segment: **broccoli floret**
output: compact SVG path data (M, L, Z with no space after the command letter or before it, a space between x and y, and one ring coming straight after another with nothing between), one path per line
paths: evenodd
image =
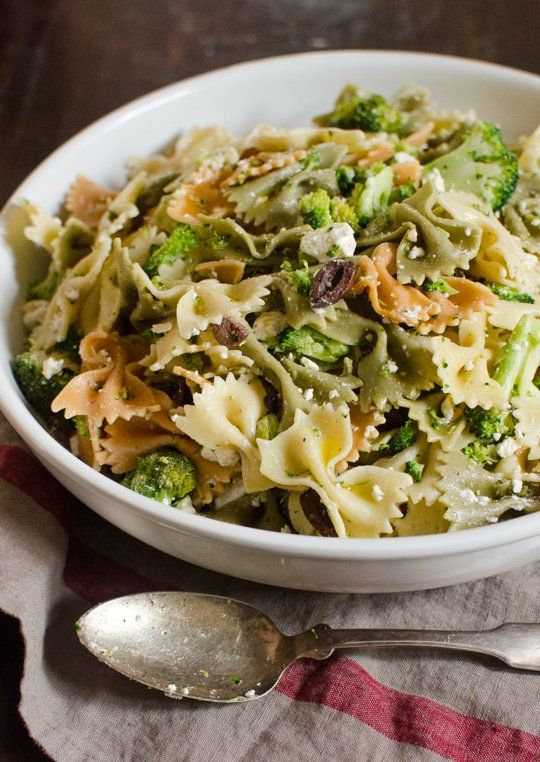
M379 213L388 207L391 191L392 191L394 175L391 168L385 166L377 173L367 177L365 184L359 183L355 186L349 201L358 219L358 224L365 225Z
M86 416L76 416L72 419L74 423L77 433L81 439L90 440L90 433Z
M480 440L476 440L462 448L462 452L471 460L481 465L490 465L495 462L493 455L493 446L482 442Z
M489 285L494 294L503 300L524 303L534 303L535 299L528 294L519 292L517 288L501 284L493 283Z
M350 224L353 229L357 227L358 222L356 214L354 210L347 202L337 198L332 198L330 209L333 222L344 222Z
M474 125L465 134L462 144L454 150L436 159L425 167L425 173L436 169L440 171L448 187L475 194L487 203L495 210L503 206L515 189L518 178L518 166L516 157L505 146L499 128L488 122Z
M443 415L440 415L440 412L438 408L433 406L427 409L429 421L433 429L436 430L440 429L442 427L446 427L450 425L451 421Z
M416 461L410 460L405 463L405 472L411 476L413 480L413 482L417 483L421 481L424 468L424 466Z
M437 291L443 294L451 295L457 293L457 291L448 285L447 280L441 279L434 281L428 278L426 278L422 284L422 289L428 292L433 292Z
M310 170L317 169L321 164L321 155L320 151L316 148L312 148L308 153L306 157L302 160L303 170Z
M197 246L197 239L193 228L189 225L181 222L171 233L165 242L160 246L151 251L144 266L144 270L150 278L156 276L161 265L172 265L178 258L182 258Z
M289 263L282 263L282 270L285 270L287 279L291 286L300 294L308 295L312 285L313 277L309 270L306 262L303 262L303 269L294 270L289 268L293 266ZM288 264L289 267L284 266Z
M365 96L351 93L351 97L337 104L335 110L328 118L328 125L345 129L358 129L368 132L379 132L400 133L404 126L404 118L402 114L392 108L380 94L372 94Z
M122 484L143 495L163 503L174 506L195 489L197 483L195 466L189 457L172 448L163 448L138 457L136 467L124 477Z
M341 166L336 169L336 179L340 192L344 196L349 196L354 188L357 180L355 168L350 166Z
M405 153L409 155L413 158L417 158L420 152L420 149L412 145L404 140L399 140L395 146L395 153ZM395 161L395 158L394 158L389 161Z
M308 326L297 329L287 328L280 333L278 345L279 349L284 352L292 352L296 357L300 358L305 356L328 363L336 362L340 358L348 354L350 348L346 345L340 342L329 338L318 331Z
M408 182L403 184L399 185L393 187L390 195L389 204L390 205L394 203L399 203L410 197L416 193L417 189L413 182Z
M66 339L54 345L51 351L55 356L59 355L65 359L66 363L70 363L70 365L78 367L80 363L79 351L80 337L74 332L70 331Z
M195 352L191 353L186 353L181 355L177 358L181 365L185 368L191 371L195 371L199 372L203 370L204 366L204 361L205 355L201 352Z
M276 414L270 413L257 421L256 428L256 438L260 438L266 440L270 440L277 436L279 429L279 419Z
M335 222L348 222L353 228L357 226L357 216L353 208L344 200L337 198L330 198L329 194L323 189L319 189L301 198L301 210L304 221L315 229L327 226Z
M465 408L465 415L469 421L470 431L477 437L482 440L489 441L497 441L509 430L505 423L506 414L505 412L492 409L486 410L480 407L472 408Z
M390 455L394 455L404 450L413 444L417 438L411 421L408 421L396 431L385 444L380 447L380 451L384 452Z
M142 336L147 340L152 343L158 340L163 334L155 333L152 328L152 325L147 325L142 328L140 328L139 332L141 336Z
M231 237L229 234L221 233L210 223L205 223L198 231L199 244L203 245L207 248L213 251L221 251L229 246Z
M365 184L368 178L374 176L378 174L383 170L387 168L387 166L383 161L378 161L370 164L364 167L355 167L356 182L359 183Z
M61 414L54 414L51 410L51 404L64 387L73 376L73 371L65 369L47 378L42 374L43 366L46 356L30 351L26 351L16 357L12 362L12 372L25 398L37 414L41 416L49 428L66 432L72 430L72 423Z
M534 388L536 374L540 364L540 319L527 315L522 317L496 359L493 377L501 386L507 399L515 392L519 396L525 396Z
M327 192L320 188L315 191L303 197L300 204L301 212L305 222L315 229L331 224L333 222L331 212L331 200Z

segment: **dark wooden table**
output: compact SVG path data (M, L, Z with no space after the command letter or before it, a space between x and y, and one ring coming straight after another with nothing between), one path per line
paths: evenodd
M539 17L537 0L330 0L0 0L0 203L49 152L88 123L129 100L155 88L193 74L248 59L305 50L331 48L384 48L430 51L484 59L540 73ZM22 670L23 646L17 622L0 613L0 760L38 760L46 759L29 738L17 715L18 685Z

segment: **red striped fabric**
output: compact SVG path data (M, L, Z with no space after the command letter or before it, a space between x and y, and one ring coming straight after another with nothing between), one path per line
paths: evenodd
M297 663L283 675L277 689L292 699L324 705L354 717L390 739L423 747L458 762L475 762L486 759L490 762L529 761L540 759L540 738L519 730L471 717L426 698L397 691L376 681L360 665L349 659L340 657L323 662L304 660Z
M378 682L354 661L343 657L334 657L324 662L304 660L293 665L282 677L276 689L290 699L324 706L353 717L394 741L418 746L458 762L476 762L483 759L492 762L527 761L540 760L540 737L519 730L466 715L429 699L400 692ZM170 584L149 579L105 556L97 553L71 536L64 571L64 583L76 594L92 602L96 602L128 593L172 588ZM72 515L78 503L28 452L16 446L0 445L0 477L22 491L56 518L69 535Z

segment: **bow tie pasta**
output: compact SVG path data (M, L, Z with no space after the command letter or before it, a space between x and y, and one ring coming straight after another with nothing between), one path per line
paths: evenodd
M413 482L410 476L372 466L358 466L338 475L335 469L351 449L353 439L349 412L347 408L334 408L329 405L322 407L314 405L309 414L298 411L293 425L270 441L258 441L261 458L261 471L268 479L281 486L295 490L305 488L316 490L326 507L337 535L343 537L372 537L393 532L389 519L402 517L398 507L405 497L405 488Z
M22 241L37 267L21 317L29 335L25 349L13 359L13 372L24 396L49 431L87 463L140 494L170 507L260 529L326 537L378 538L458 531L514 518L540 508L540 127L510 151L497 127L473 114L438 109L425 89L407 86L392 101L348 84L329 112L291 130L263 124L240 138L219 127L193 128L154 156L132 159L124 188L110 188L78 174L57 217L27 201L21 201Z
M203 447L202 455L209 460L216 461L222 466L233 465L241 459L242 465L242 475L246 492L255 492L263 490L272 485L261 473L259 453L255 442L258 421L264 416L265 408L263 401L264 389L257 379L236 379L231 373L225 380L217 376L213 383L204 384L201 392L194 395L193 404L184 406L183 414L175 415L174 421L178 429Z

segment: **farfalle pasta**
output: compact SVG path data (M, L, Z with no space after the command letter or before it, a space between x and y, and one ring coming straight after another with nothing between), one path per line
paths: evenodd
M256 443L257 422L265 415L264 388L258 379L254 378L248 380L238 379L231 374L224 379L217 376L213 384L205 384L200 392L194 394L193 403L184 407L183 413L175 416L174 421L179 430L203 447L202 455L209 460L218 462L221 466L234 465L241 459L242 467L242 476L246 492L258 492L271 486L271 482L264 478L260 468L260 455Z
M25 236L36 249L36 262L49 262L30 289L21 316L28 333L27 347L13 361L13 372L25 397L49 431L89 465L166 508L288 533L347 538L384 538L466 530L540 510L540 127L511 151L496 126L473 115L439 110L423 88L406 87L391 101L348 84L330 111L315 118L315 125L285 129L263 124L238 137L219 127L195 127L155 155L131 160L124 188L109 188L77 174L56 216L24 200Z

